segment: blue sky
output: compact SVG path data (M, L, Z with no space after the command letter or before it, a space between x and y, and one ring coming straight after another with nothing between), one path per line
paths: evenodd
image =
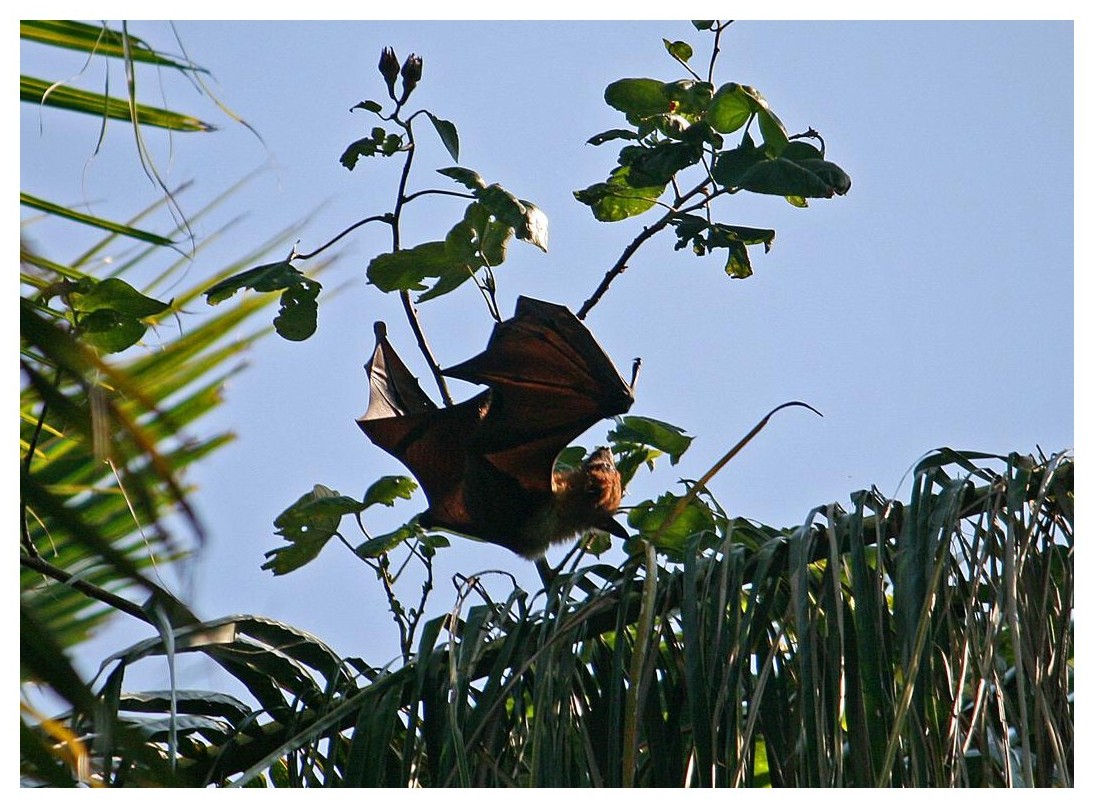
M727 30L715 80L755 85L792 133L814 127L854 182L848 196L795 209L780 199L740 194L720 207L722 220L778 230L772 252L753 251L753 278L729 280L718 259L674 251L671 233L647 243L586 322L624 374L636 355L644 360L633 413L669 421L696 437L682 462L638 479L625 501L633 503L700 475L770 409L786 400L804 400L825 414L785 410L711 485L727 511L778 526L798 524L814 508L876 484L885 495L906 496L908 472L922 454L939 447L1003 453L1071 449L1074 437L1074 54L1071 22L744 22ZM498 274L502 309L508 315L519 293L579 307L646 220L598 224L571 192L607 178L618 149L586 145L589 136L624 123L603 101L604 86L621 77L684 78L660 40L689 40L704 64L709 42L686 22L182 22L175 25L191 59L210 70L213 92L260 133L262 142L173 78L147 72L148 100L208 117L222 127L215 134L150 138L151 151L171 182L196 181L183 210L194 210L256 167L271 166L198 230L246 214L229 238L195 260L187 277L202 277L295 221L310 217L277 251L310 250L356 220L390 209L397 167L373 158L350 173L337 161L345 146L370 130L373 119L349 107L384 93L375 65L383 45L424 56L424 76L413 102L458 125L462 164L544 209L550 220L550 252L515 243ZM385 230L364 228L343 242L340 260L322 281L342 293L321 301L319 330L304 344L269 338L252 351L249 368L227 385L226 404L204 428L236 430L239 440L193 470L197 504L211 539L192 567L192 596L202 617L259 613L311 631L340 651L381 665L397 654L396 635L373 574L335 543L305 569L278 579L259 569L266 551L278 546L272 519L317 482L358 497L376 477L405 470L366 440L353 421L365 409L373 320L387 320L394 343L435 398L396 299L364 284L370 257L388 248ZM68 203L92 199L99 214L124 219L155 198L124 127L112 127L98 156L94 125L24 107L21 111L21 186L30 193ZM423 323L444 366L480 351L492 325L476 291L463 289L421 307ZM435 611L452 605L451 575L501 568L535 591L534 567L503 549L458 538L437 557ZM461 215L464 202L434 198L415 206L405 217L404 245L439 239ZM431 171L452 161L426 131L412 187L454 187ZM82 64L76 55L62 67L24 46L23 72L74 77ZM368 514L370 530L384 533L425 506L420 497L403 509ZM179 49L165 23L132 23L131 32L172 53ZM139 638L126 623L103 635L104 654ZM98 89L103 68L92 68L74 83ZM581 441L588 447L604 441L606 421Z

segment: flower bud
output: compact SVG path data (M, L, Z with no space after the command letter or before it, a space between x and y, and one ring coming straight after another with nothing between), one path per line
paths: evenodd
M388 87L389 94L394 100L394 94L395 82L400 72L398 59L394 51L391 47L385 47L382 52L378 67Z
M406 60L402 66L401 73L403 84L403 91L401 101L405 101L413 90L422 76L422 72L423 62L422 58L412 53Z

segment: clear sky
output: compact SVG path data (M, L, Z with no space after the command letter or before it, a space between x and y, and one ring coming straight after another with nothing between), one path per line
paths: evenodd
M726 32L716 79L755 85L792 133L814 127L854 182L849 195L796 210L781 199L738 194L721 207L721 220L778 230L773 250L752 252L755 276L743 281L726 278L719 259L674 251L671 233L647 243L586 322L625 375L633 357L644 359L633 412L677 424L696 438L681 463L638 478L624 502L634 502L698 477L772 407L789 400L805 400L825 415L785 410L711 485L727 511L780 527L799 524L812 509L876 484L885 495L906 497L909 471L921 455L937 447L1005 453L1063 450L1074 445L1074 27L1065 22L742 22ZM571 192L604 179L615 164L616 144L589 146L586 138L624 122L602 99L605 85L621 77L684 78L660 40L687 39L705 63L708 40L686 22L182 22L175 26L190 57L211 72L211 86L222 101L258 131L261 142L179 81L147 71L147 100L210 118L222 128L210 135L150 136L151 151L171 182L196 181L183 209L195 209L259 165L272 165L196 230L245 215L230 236L194 260L187 279L203 277L293 222L311 216L277 251L310 250L358 219L390 209L396 168L373 158L350 172L338 163L342 150L375 124L352 105L384 94L376 63L383 45L424 56L424 78L413 100L459 127L462 164L543 208L550 220L550 252L515 242L498 274L503 311L509 315L518 293L579 307L646 220L599 224ZM309 630L342 652L382 665L397 654L396 635L374 575L334 542L306 568L279 579L260 569L265 552L279 545L271 524L279 512L318 482L358 498L376 477L406 471L367 440L353 421L366 407L373 320L387 320L396 346L435 397L396 299L364 284L369 258L388 248L386 230L363 228L343 242L342 260L321 280L341 294L321 300L319 332L304 344L269 337L250 353L248 369L228 384L225 405L202 429L233 428L240 439L194 468L195 502L211 538L193 565L190 595L204 618L240 613L264 615ZM136 165L130 133L113 125L97 157L95 124L21 108L21 184L26 192L68 203L93 200L99 214L124 220L156 194ZM444 366L481 351L492 323L471 286L420 307L423 323ZM452 574L504 569L535 592L533 565L500 548L457 538L437 557L435 613L452 605ZM406 246L443 237L465 203L438 199L411 208L403 235ZM414 187L453 187L431 171L452 161L421 126ZM62 68L24 45L24 73L75 76L82 63L76 54ZM369 529L381 534L425 507L421 496L399 510L367 513ZM132 23L131 31L170 53L179 49L165 23ZM144 635L126 622L102 638L103 656ZM92 67L77 85L101 88L102 69ZM607 421L581 441L588 447L604 441Z

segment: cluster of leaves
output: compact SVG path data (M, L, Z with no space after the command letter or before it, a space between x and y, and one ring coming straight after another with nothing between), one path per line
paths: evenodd
M769 250L776 234L770 229L720 223L711 218L711 201L719 196L743 191L782 196L795 206L807 207L807 200L846 194L851 180L839 166L825 159L822 139L814 130L791 136L758 89L733 82L716 86L710 81L696 77L666 82L649 78L627 78L611 83L604 92L605 103L624 114L630 128L611 129L593 136L588 142L594 146L621 139L628 142L619 151L618 164L607 180L574 192L576 199L588 206L599 221L614 222L643 214L659 203L669 209L657 227L673 226L678 237L677 250L690 245L698 256L717 248L728 250L726 272L739 279L752 274L746 246L762 244ZM686 43L664 41L669 54L687 68L694 49ZM701 168L698 184L686 192L681 190L681 172L694 167ZM726 136L741 132L738 145L726 147ZM671 203L660 203L671 185L676 193ZM698 30L709 30L715 23L696 21ZM754 122L762 141L757 145L751 130ZM806 138L816 139L820 148L804 142Z
M547 251L548 223L546 215L534 204L518 197L496 183L487 184L477 172L459 165L437 170L466 188L467 193L435 188L408 193L407 182L415 152L414 120L423 115L431 123L441 143L454 161L459 162L459 136L455 124L423 108L407 115L404 108L423 75L423 60L412 53L401 65L392 48L384 48L378 67L394 108L369 98L351 107L377 117L382 125L373 125L368 135L351 143L339 158L342 165L352 172L363 158L403 156L403 173L391 212L365 217L312 253L303 256L295 251L285 261L242 272L205 291L209 304L215 304L243 288L259 291L283 290L281 313L273 325L287 339L304 340L313 334L317 325L317 298L321 288L318 282L305 276L292 262L314 257L361 225L374 222L391 226L393 250L374 256L366 270L368 282L383 292L397 292L405 297L411 292L421 292L418 303L446 294L472 279L483 293L494 316L499 316L495 299L496 283L493 270L506 260L509 242L514 237ZM435 194L471 199L460 220L453 224L443 239L402 248L399 235L403 207L417 198Z
M452 166L438 171L469 188L474 201L467 206L462 219L449 230L443 241L426 242L410 248L381 254L372 259L367 269L368 281L383 292L427 290L417 298L420 303L452 291L468 280L475 279L477 271L484 271L483 287L492 297L495 287L492 270L505 261L509 242L514 236L547 251L547 219L544 213L531 202L519 199L496 183L488 185L475 171ZM430 288L422 284L426 278L438 279Z

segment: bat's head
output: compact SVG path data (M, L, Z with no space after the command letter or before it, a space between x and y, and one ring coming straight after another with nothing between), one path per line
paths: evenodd
M618 537L628 538L627 532L613 517L620 507L622 496L622 484L620 475L615 465L611 450L606 447L598 447L584 462L581 469L584 480L584 492L585 506L589 515L589 526L604 530Z
M583 462L583 467L586 472L598 471L600 473L609 474L616 470L613 454L608 447L599 447Z

